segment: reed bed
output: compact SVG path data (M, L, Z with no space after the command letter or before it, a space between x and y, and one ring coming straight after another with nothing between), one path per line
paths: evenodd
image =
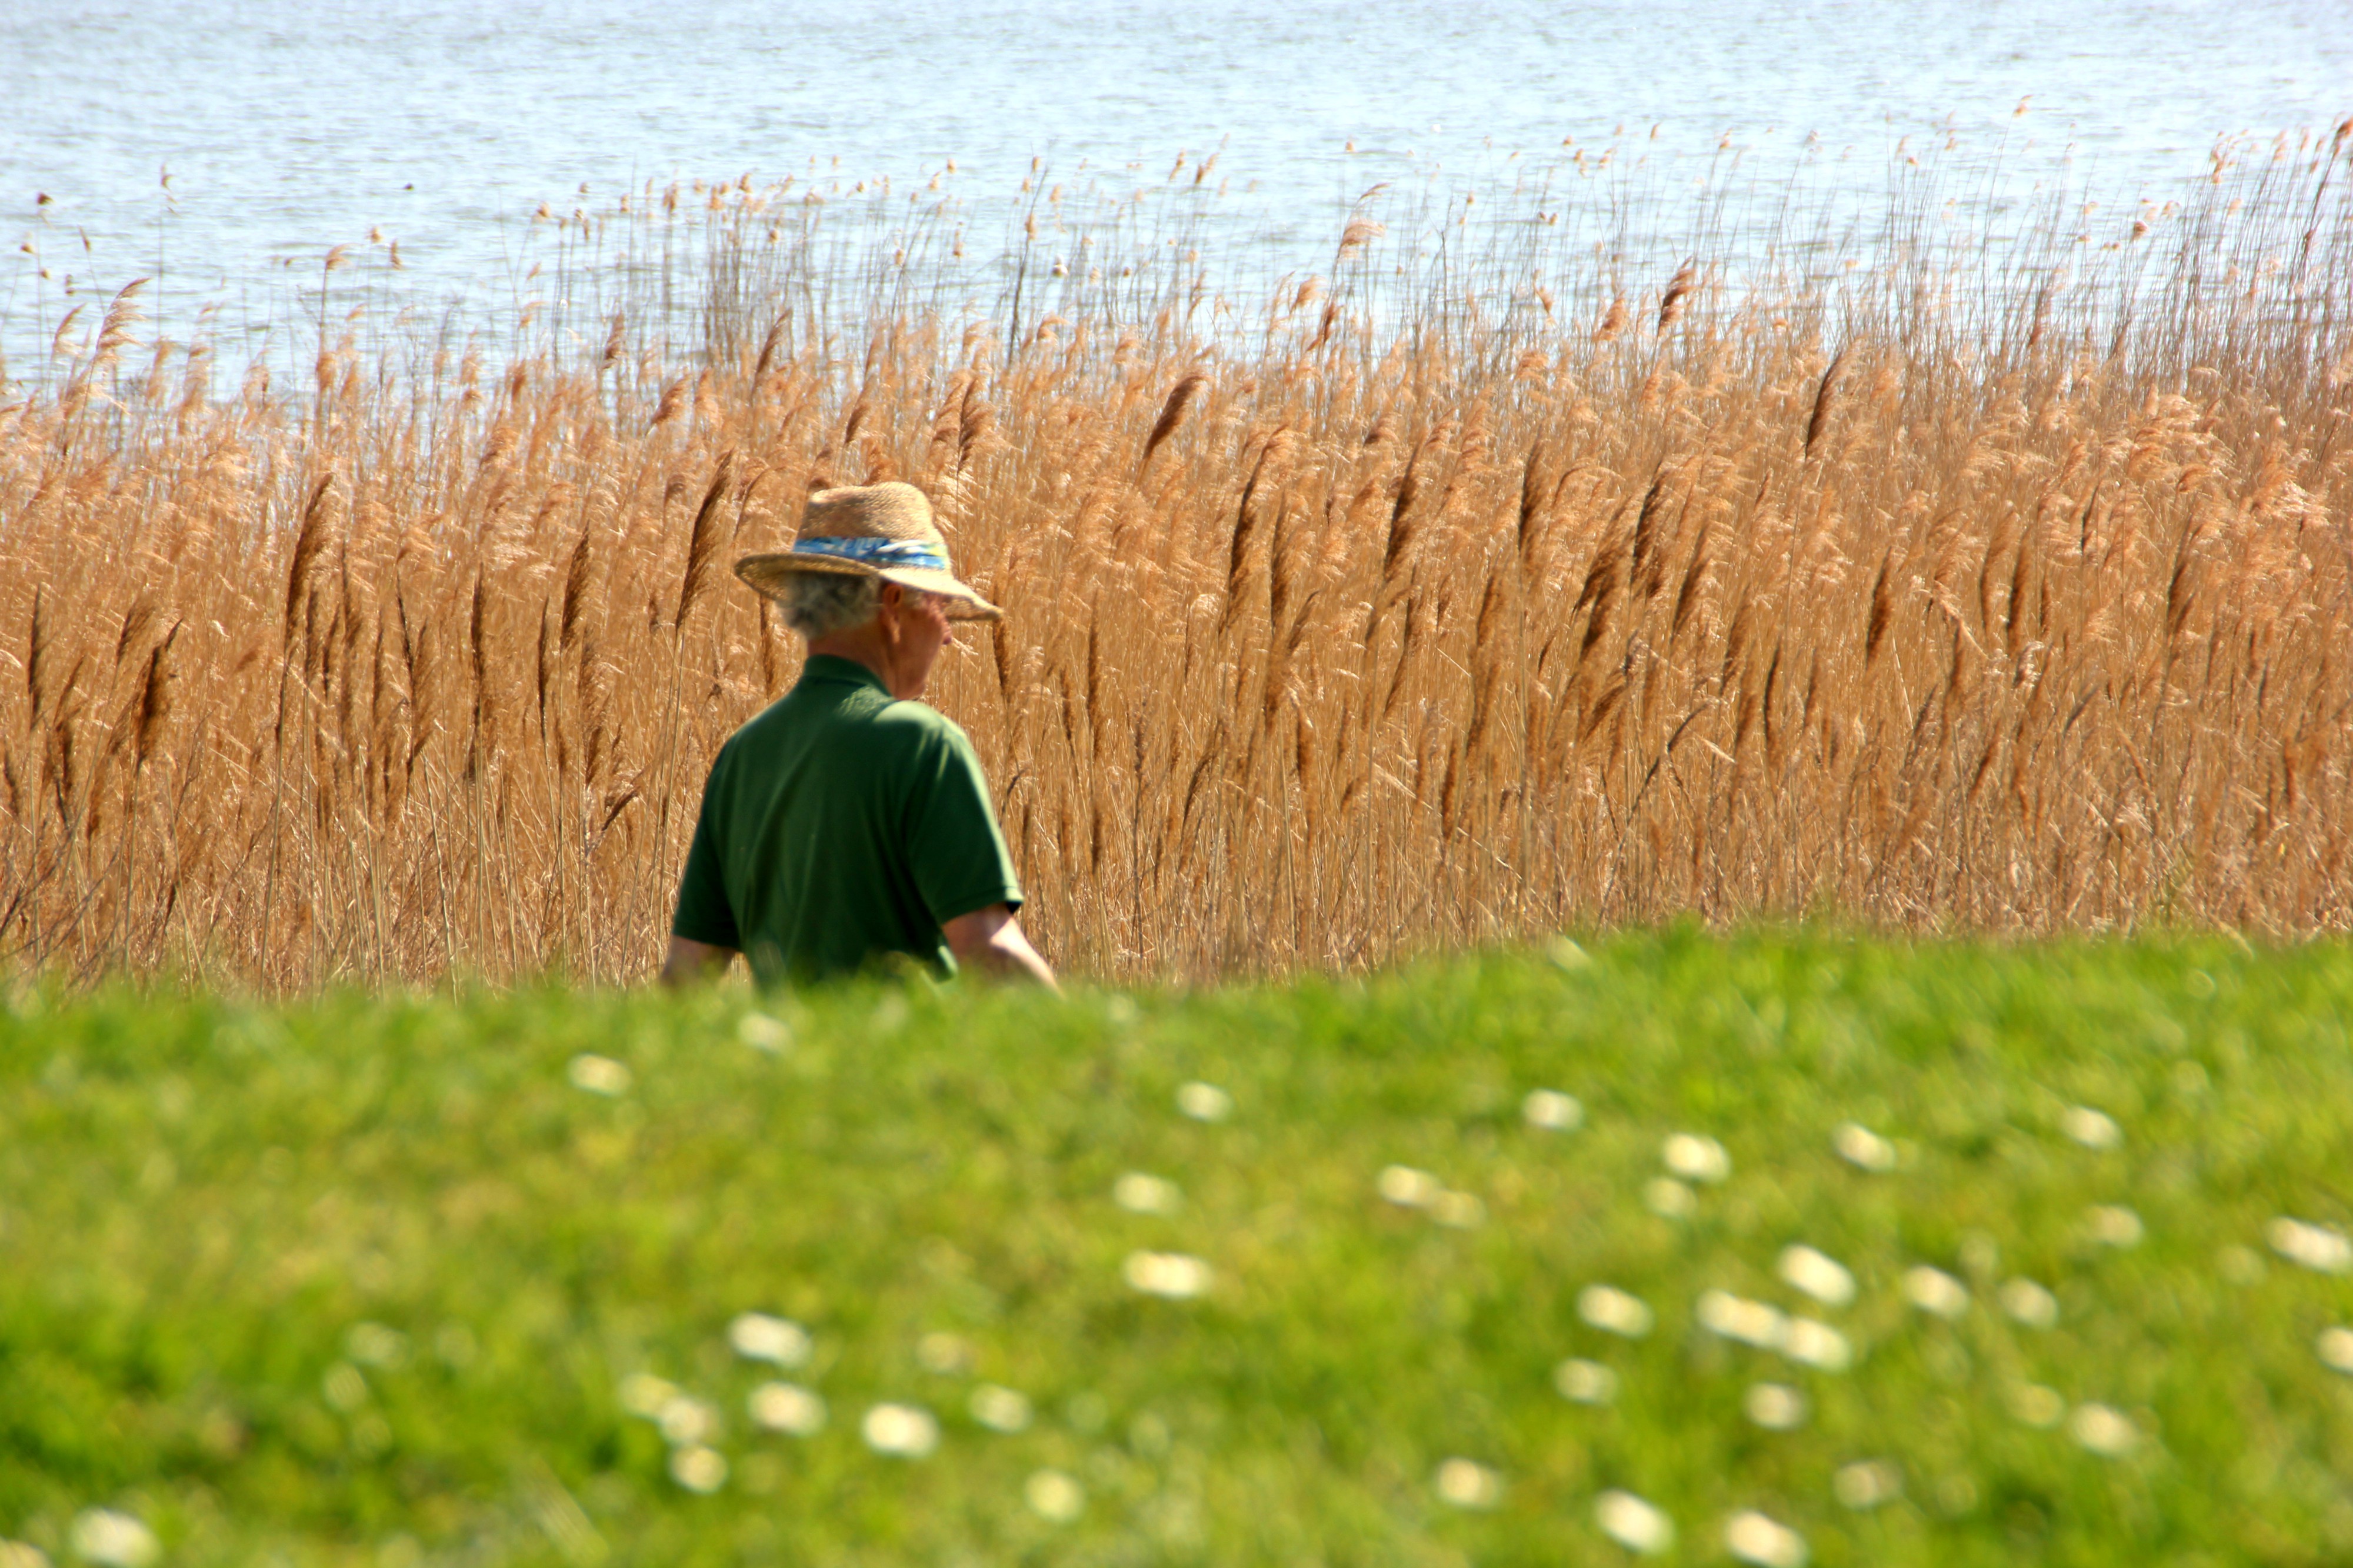
M811 488L899 477L933 495L964 573L1009 613L944 658L931 696L974 736L1031 898L1024 921L1060 965L1107 979L1360 967L1415 950L1585 923L1829 914L1883 927L2035 932L2189 922L2290 935L2353 925L2353 252L2344 132L2227 160L2186 204L2053 222L2029 253L1931 246L1932 205L1900 204L1856 273L1700 256L1650 273L1544 241L1555 216L1535 206L1440 258L1364 213L1334 236L1331 266L1240 305L1179 268L1107 280L1025 219L984 311L948 300L946 240L831 250L749 190L699 192L717 236L660 292L706 302L700 334L652 336L622 302L580 346L552 335L504 360L330 316L304 385L254 366L232 394L206 350L141 339L136 287L58 334L57 369L0 393L0 943L18 964L84 976L121 969L280 987L565 970L594 982L637 979L655 962L706 767L724 737L795 679L797 649L727 566L786 539Z

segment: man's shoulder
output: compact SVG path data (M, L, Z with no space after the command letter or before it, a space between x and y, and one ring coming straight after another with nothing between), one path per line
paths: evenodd
M919 700L895 700L876 710L870 720L879 735L888 737L890 742L921 753L943 748L958 752L970 752L969 737L952 718Z
M962 740L965 734L955 721L937 709L920 700L892 700L876 710L875 719L877 722L926 734L953 736Z
M757 749L765 742L780 736L793 726L790 710L792 692L788 692L772 701L736 729L722 745L717 760L723 761L748 749Z
M795 701L798 689L776 701L742 725L721 749L721 761L732 753L763 755L801 735L828 751L840 746L910 758L943 750L969 753L972 744L962 728L942 712L919 700L894 700L880 690L863 689L821 701Z

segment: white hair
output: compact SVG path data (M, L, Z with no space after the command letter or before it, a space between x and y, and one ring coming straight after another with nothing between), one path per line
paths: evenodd
M786 625L804 637L814 640L862 625L879 612L882 578L828 573L797 572L785 578L776 599ZM910 605L918 605L937 595L899 584Z

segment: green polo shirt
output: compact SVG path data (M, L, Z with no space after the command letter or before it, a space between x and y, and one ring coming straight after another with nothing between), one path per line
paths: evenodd
M758 983L805 982L857 972L888 953L907 953L944 975L955 971L942 929L945 921L999 902L1018 907L1022 894L972 745L959 726L923 702L893 700L878 677L852 660L815 655L793 689L731 736L713 763L681 881L672 931L681 938L744 952Z

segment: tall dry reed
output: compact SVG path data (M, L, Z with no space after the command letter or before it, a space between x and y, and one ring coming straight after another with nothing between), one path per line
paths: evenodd
M2217 174L2208 201L1957 283L1894 235L1872 276L1734 287L1703 257L1650 276L1523 277L1504 252L1414 297L1369 218L1339 235L1330 279L1287 279L1249 320L1187 283L1012 298L988 321L924 301L922 257L863 258L864 294L811 288L812 251L750 224L699 279L711 310L697 350L664 353L619 313L578 353L527 353L504 366L322 335L307 385L219 391L206 353L140 342L137 292L126 289L49 380L0 396L0 945L18 963L88 976L115 966L277 985L544 970L627 981L654 962L705 770L723 739L794 679L797 651L726 564L784 540L813 487L905 478L934 496L964 572L1009 613L944 658L932 699L974 735L1032 900L1026 923L1061 965L1105 977L1337 967L1570 922L1830 912L1898 927L2044 931L2184 921L2303 933L2353 924L2353 343L2344 136Z

